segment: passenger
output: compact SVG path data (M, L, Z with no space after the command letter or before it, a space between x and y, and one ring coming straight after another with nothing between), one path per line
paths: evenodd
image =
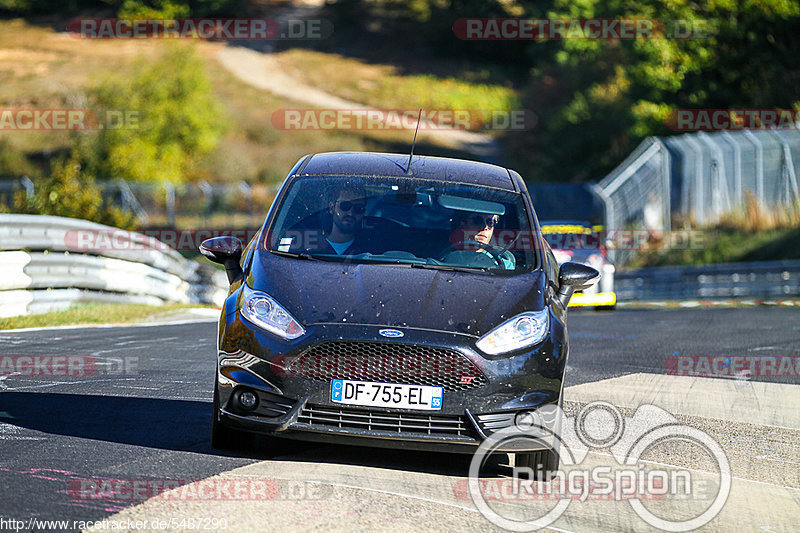
M456 211L451 224L453 231L451 238L451 250L462 251L466 250L477 253L493 262L495 266L499 266L509 270L515 270L516 260L512 253L507 250L501 250L494 247L491 243L495 227L499 224L500 218L498 214L475 213L463 211ZM463 258L473 263L469 256L459 255L459 259ZM451 260L456 260L456 256L451 256L452 252L448 254ZM480 263L486 263L482 259Z

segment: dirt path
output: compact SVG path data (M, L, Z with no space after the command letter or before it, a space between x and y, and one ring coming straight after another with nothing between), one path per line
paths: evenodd
M372 108L359 103L346 100L306 84L288 74L272 54L273 46L269 43L260 43L259 47L253 47L230 45L219 50L217 58L226 70L249 85L293 101L317 108L341 110L367 110ZM435 125L431 121L423 120L420 129L419 137L437 144L471 153L489 162L493 161L499 151L498 143L488 135ZM283 10L274 18L282 23L288 20L313 16L317 12L318 6L306 4Z

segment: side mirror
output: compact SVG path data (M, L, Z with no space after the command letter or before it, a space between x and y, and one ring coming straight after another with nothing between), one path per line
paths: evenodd
M558 276L559 288L557 295L558 298L566 308L572 295L577 290L583 290L595 284L600 279L600 272L590 266L574 262L566 262L561 265Z
M201 244L199 248L200 253L214 262L224 265L228 279L231 284L243 278L243 271L240 264L243 246L241 241L237 238L229 236L222 236L204 240Z

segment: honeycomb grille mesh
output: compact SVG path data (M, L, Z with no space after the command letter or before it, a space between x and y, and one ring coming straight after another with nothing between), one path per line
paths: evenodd
M445 348L421 345L377 342L345 341L328 341L313 346L297 356L285 358L286 376L301 376L323 381L334 379L343 379L437 386L441 386L448 391L462 391L481 387L487 383L487 379L478 367L461 353Z

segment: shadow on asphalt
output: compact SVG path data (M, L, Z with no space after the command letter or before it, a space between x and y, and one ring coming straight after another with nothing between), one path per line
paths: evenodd
M32 392L2 391L0 395L0 422L46 433L160 449L229 456L260 460L298 461L361 466L445 475L466 476L472 455L435 452L426 452L328 444L255 436L245 439L237 450L224 451L212 449L209 443L211 404L207 402L170 399ZM507 456L501 455L489 459L485 474L505 476Z
M206 402L151 398L30 392L2 391L0 395L0 421L45 433L99 440L169 450L198 451L198 442L208 442L211 412L211 404Z

